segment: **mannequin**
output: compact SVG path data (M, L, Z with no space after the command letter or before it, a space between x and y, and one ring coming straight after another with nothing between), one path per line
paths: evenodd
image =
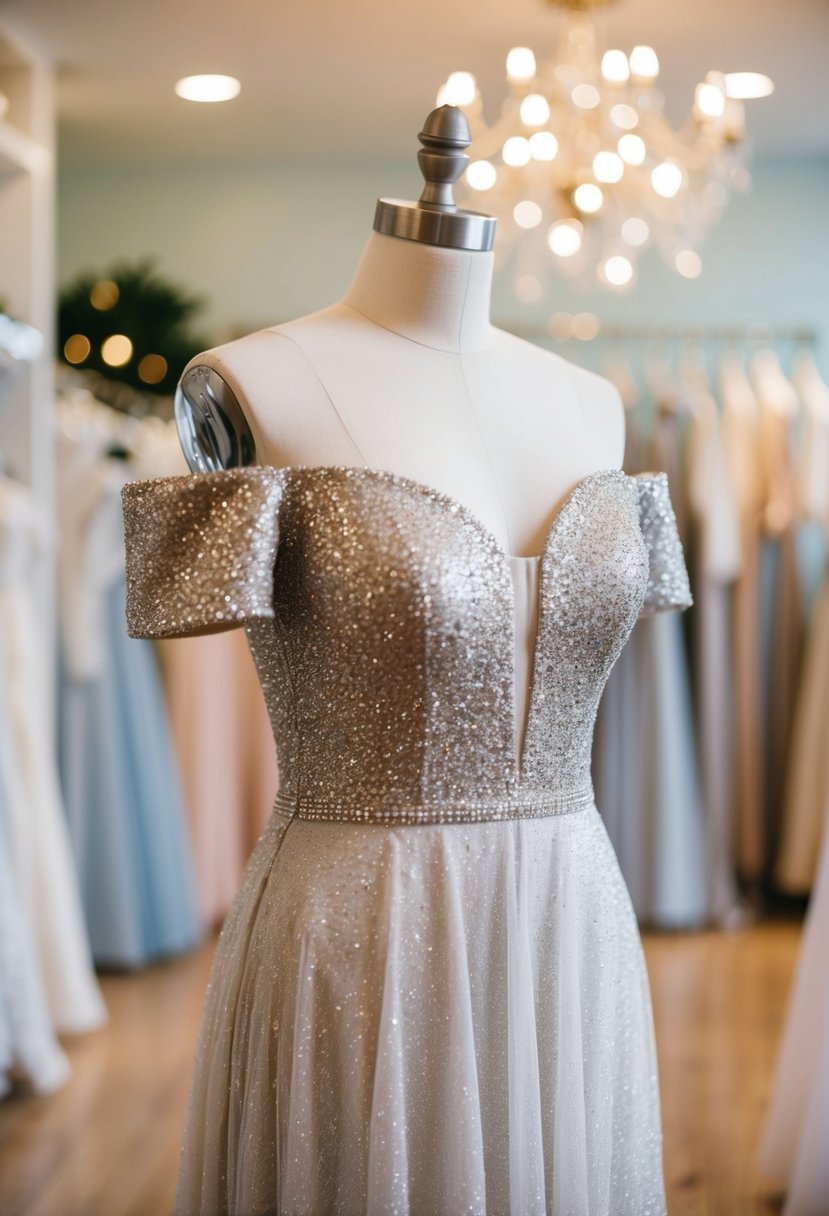
M475 514L509 555L525 557L539 555L547 528L572 485L597 469L620 467L624 441L624 411L617 391L608 381L490 325L489 319L493 258L485 237L476 237L478 248L444 247L431 229L404 237L381 232L383 207L434 210L429 181L420 204L382 203L351 286L340 302L297 320L263 330L197 356L186 368L177 399L178 428L193 471L238 464L371 466L400 474L451 496ZM217 459L194 431L201 393L212 385L220 391L245 435L231 459ZM446 173L459 175L467 158L460 151L469 141L464 117L446 105L431 115L421 140L428 147L451 142ZM471 216L450 204L440 204L459 216Z
M274 726L282 784L219 939L205 1003L179 1178L177 1212L435 1212L589 1212L594 1216L665 1216L658 1087L647 975L633 909L594 801L589 769L595 709L610 668L640 615L689 605L691 595L665 476L622 473L622 402L608 383L489 325L492 219L456 209L450 195L469 135L459 112L443 107L427 119L419 159L427 184L417 204L382 199L354 282L339 304L199 356L184 376L176 408L180 437L196 475L134 483L123 492L131 594L127 619L133 636L190 636L245 625Z

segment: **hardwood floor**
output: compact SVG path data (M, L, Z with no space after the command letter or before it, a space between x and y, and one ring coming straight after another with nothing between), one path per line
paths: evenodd
M0 1212L5 1216L163 1216L171 1211L179 1141L195 1039L212 950L210 944L191 957L135 976L108 976L102 981L112 1020L107 1030L70 1046L74 1077L60 1094L42 1098L15 1096L0 1103ZM799 940L799 928L792 924L770 924L732 935L648 936L646 941L661 1065L666 1176L670 1216L767 1216L780 1210L777 1195L753 1170L753 1156L768 1095L777 1039Z

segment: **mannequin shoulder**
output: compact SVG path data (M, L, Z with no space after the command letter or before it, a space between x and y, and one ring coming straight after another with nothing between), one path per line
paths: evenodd
M534 365L534 375L548 379L553 391L558 384L567 385L577 400L583 427L596 453L597 466L602 467L620 467L623 460L625 441L625 411L618 389L611 381L584 367L565 359L557 353L502 330L496 330L496 340L502 353L527 365Z
M306 402L320 390L317 378L301 348L291 337L286 326L275 326L260 330L202 352L189 361L183 372L176 392L175 413L180 442L191 471L199 472L250 465L257 463L257 451L273 439L272 431L280 427L280 403ZM285 421L296 411L285 411Z

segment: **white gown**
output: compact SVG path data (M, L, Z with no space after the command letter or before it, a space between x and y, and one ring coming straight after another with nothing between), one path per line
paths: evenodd
M43 642L37 627L38 616L30 585L32 566L50 538L43 517L29 490L7 478L0 478L0 655L3 677L0 686L9 745L4 750L5 800L12 866L24 914L32 927L52 1023L61 1032L82 1032L102 1025L107 1013L93 970L75 870L50 740L44 730L47 700Z
M69 1064L54 1035L46 1001L40 969L40 961L28 923L19 899L10 855L5 809L6 788L0 776L0 1097L4 1096L14 1083L22 1082L38 1093L50 1092L62 1085L69 1075ZM9 724L2 718L3 702L0 698L0 750L8 738ZM0 757L0 775L6 771L6 756Z
M630 478L619 470L600 470L577 485L553 519L540 560L509 558L469 510L419 482L375 469L267 467L135 483L124 490L128 554L128 617L132 633L169 638L247 624L280 753L281 790L221 935L205 1007L179 1182L178 1213L410 1214L663 1216L665 1209L655 1048L647 977L633 909L591 792L590 745L599 692L639 612L687 605L690 596L664 477Z

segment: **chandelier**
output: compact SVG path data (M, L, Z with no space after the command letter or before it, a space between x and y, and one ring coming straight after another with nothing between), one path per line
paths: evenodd
M550 271L623 292L635 283L637 258L652 245L681 277L696 278L703 267L698 250L708 229L718 220L732 192L751 187L742 98L772 91L771 81L755 74L710 71L696 88L692 112L683 127L676 131L664 116L657 53L649 46L599 51L591 8L608 0L551 0L566 9L555 59L538 63L531 48L513 47L506 58L509 93L495 124L487 125L477 81L470 72L453 72L438 93L438 104L457 104L467 116L472 137L470 162L457 191L464 204L496 214L499 221L499 259L512 262L514 292L526 303L541 299Z

